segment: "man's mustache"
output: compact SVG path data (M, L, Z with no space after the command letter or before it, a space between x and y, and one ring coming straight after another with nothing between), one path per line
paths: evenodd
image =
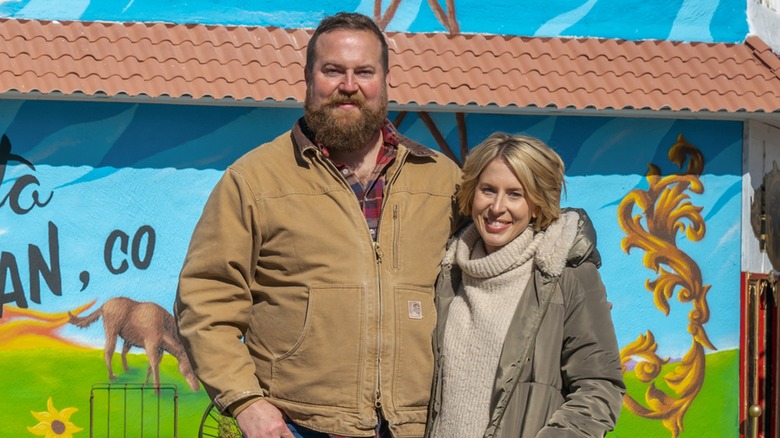
M361 108L363 108L365 104L365 99L360 96L356 95L351 96L347 95L336 95L328 100L325 104L325 106L330 107L334 107L345 104L351 104Z

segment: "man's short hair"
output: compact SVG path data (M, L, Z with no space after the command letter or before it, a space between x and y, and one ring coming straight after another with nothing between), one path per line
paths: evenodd
M334 15L326 17L322 19L308 43L306 54L306 72L310 77L316 56L316 42L321 35L330 32L344 29L358 31L367 31L373 33L381 43L381 61L384 73L386 73L389 67L389 63L388 46L383 33L372 19L362 14L346 12L340 12Z

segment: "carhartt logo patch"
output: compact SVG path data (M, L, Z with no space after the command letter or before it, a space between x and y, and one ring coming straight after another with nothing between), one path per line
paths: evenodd
M408 314L410 319L423 319L422 310L422 305L420 301L408 301Z

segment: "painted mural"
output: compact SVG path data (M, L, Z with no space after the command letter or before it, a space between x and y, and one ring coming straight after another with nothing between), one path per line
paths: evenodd
M384 27L389 31L418 32L440 32L456 30L460 32L549 37L564 36L574 37L591 36L634 40L657 39L689 41L741 43L748 32L747 5L745 0L495 0L353 0L302 2L291 2L286 0L238 1L191 0L184 2L161 2L152 0L0 0L0 17L58 20L166 22L256 26L273 26L297 28L314 28L322 17L342 10L360 12L370 16L386 16Z
M144 104L1 100L0 113L0 372L14 390L0 401L1 436L87 436L91 428L97 437L120 431L122 435L196 436L206 422L209 436L219 435L218 418L205 414L209 400L199 388L172 328L171 308L178 274L191 232L209 192L227 165L241 154L279 134L278 127L291 126L301 110ZM629 391L617 430L610 437L737 436L738 428L739 257L742 124L737 122L649 119L401 112L390 115L401 131L460 162L469 149L496 130L533 135L553 146L566 161L569 192L564 204L585 208L595 221L604 263L601 270L611 301ZM597 36L609 38L741 42L748 30L743 0L682 0L659 2L605 0L496 2L414 0L329 2L325 5L275 1L222 3L206 0L160 6L160 2L88 0L0 0L0 17L72 20L153 21L313 28L323 16L343 9L373 15L385 30L419 32L470 32L546 36ZM521 18L496 22L495 16Z
M171 332L171 313L178 275L191 233L209 193L224 169L240 155L291 126L303 112L294 109L115 103L0 100L0 316L0 372L9 389L0 400L0 437L42 436L75 437L128 427L134 437L147 430L166 436L196 437L208 402ZM389 116L406 135L460 160L466 152L494 131L529 134L555 147L566 163L568 192L563 204L585 208L595 222L603 264L600 270L611 302L629 391L618 427L609 437L730 437L738 435L738 371L742 122L595 117L393 112ZM132 412L131 421L123 420L122 412Z

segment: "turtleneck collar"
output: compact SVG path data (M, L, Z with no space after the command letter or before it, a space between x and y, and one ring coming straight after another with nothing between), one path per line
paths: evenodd
M485 278L496 277L526 263L529 260L533 258L543 233L534 233L531 226L506 245L487 255L481 236L475 226L471 224L462 234L456 245L454 256L455 263L460 266L464 273L474 278Z
M485 278L499 275L525 263L529 258L533 258L537 267L549 275L560 275L566 264L568 254L574 243L578 230L579 214L570 210L550 224L546 230L534 233L531 226L505 246L490 254L486 253L481 237L475 226L471 224L457 237L445 255L443 264L456 264L467 274L475 278Z

